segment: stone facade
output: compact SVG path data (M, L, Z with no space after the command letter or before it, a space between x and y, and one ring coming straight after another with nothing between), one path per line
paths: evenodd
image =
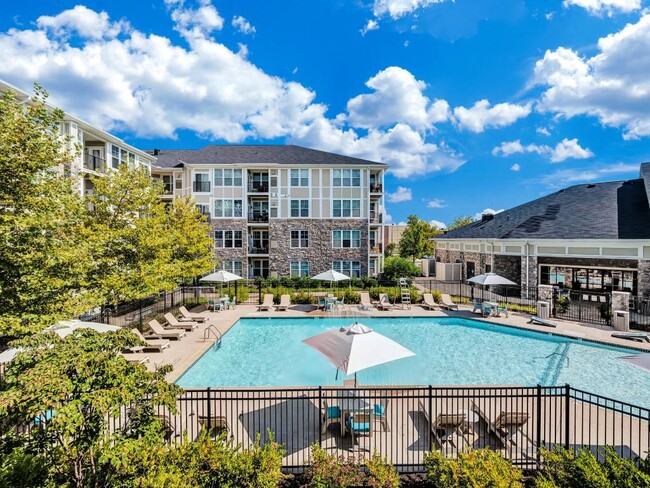
M534 298L538 284L538 258L535 256L521 256L521 273L520 280L522 297L530 298Z
M332 269L333 260L360 261L361 276L366 276L368 272L368 224L364 219L271 219L269 224L270 240L269 270L272 276L290 276L290 260L308 261L309 265L309 272L310 276ZM332 230L360 230L360 248L333 248L332 241ZM307 230L309 242L308 248L291 248L291 230Z
M516 283L521 283L521 259L517 256L500 255L496 254L494 257L494 261L493 272L510 280Z
M247 278L248 274L247 245L248 241L247 228L247 221L244 219L213 219L209 222L212 228L212 234L211 236L214 240L214 230L237 230L242 231L242 248L215 248L215 255L219 261L242 261L242 276ZM218 268L221 268L221 264L219 264Z
M650 261L638 261L638 296L649 297L650 295Z

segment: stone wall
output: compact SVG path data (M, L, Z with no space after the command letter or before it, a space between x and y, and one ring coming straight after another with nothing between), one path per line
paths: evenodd
M368 226L366 221L355 219L272 219L269 224L270 238L270 255L269 270L272 276L290 276L290 260L306 260L309 264L309 272L310 276L332 269L332 261L336 260L359 261L361 268L361 276L366 276L368 272ZM361 248L332 248L332 234L332 230L360 230ZM309 234L309 246L305 248L291 248L290 230L307 230Z
M242 262L242 276L246 278L248 275L248 270L247 247L248 243L247 222L245 219L213 219L209 222L212 228L211 238L214 239L214 230L241 230L243 239L241 248L215 248L215 254L218 260L222 261L227 260L236 260ZM219 264L217 269L221 269L221 264Z
M521 275L520 280L522 297L531 298L535 297L536 288L538 284L538 258L535 256L520 256L521 264ZM528 286L528 296L526 296L526 283Z
M650 261L638 261L638 296L649 297L650 295Z
M493 272L510 280L518 284L521 284L521 261L519 256L514 256L500 255L496 254L494 257L494 263Z

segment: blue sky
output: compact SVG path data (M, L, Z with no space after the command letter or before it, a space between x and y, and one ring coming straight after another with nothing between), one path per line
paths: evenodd
M508 208L571 184L638 177L638 163L650 159L650 15L643 0L415 0L317 1L227 0L73 1L6 1L0 19L0 77L28 91L36 80L50 92L52 102L142 148L198 148L209 143L292 143L389 163L387 210L395 224L414 212L428 221L447 223L457 216Z

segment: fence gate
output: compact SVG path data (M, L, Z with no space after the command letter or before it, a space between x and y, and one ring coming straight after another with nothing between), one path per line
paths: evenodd
M611 294L603 292L596 292L584 290L556 290L554 294L554 302L553 315L558 318L579 322L583 322L607 325L611 325L612 317Z

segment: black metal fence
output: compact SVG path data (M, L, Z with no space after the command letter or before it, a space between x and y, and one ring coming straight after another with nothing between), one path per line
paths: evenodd
M169 442L180 443L195 439L204 429L215 435L224 432L244 449L252 447L259 435L263 444L272 438L284 446L283 467L289 471L303 471L309 460L310 449L315 443L334 455L368 457L375 451L391 462L402 472L421 471L426 454L435 448L452 457L469 449L489 447L498 451L513 463L526 469L537 469L544 463L541 448L562 447L575 450L585 447L598 454L601 447L612 446L620 456L631 459L647 458L649 446L650 410L589 393L566 385L529 387L507 386L461 387L441 387L437 386L344 388L327 387L256 389L215 389L187 390L178 400L176 413L159 407L157 414L164 426ZM127 424L125 408L122 417L113 419L111 425L115 428Z
M613 313L610 294L605 292L593 292L577 290L558 290L554 295L552 313L554 317L565 319L577 322L582 322L606 325L611 325L613 316Z

